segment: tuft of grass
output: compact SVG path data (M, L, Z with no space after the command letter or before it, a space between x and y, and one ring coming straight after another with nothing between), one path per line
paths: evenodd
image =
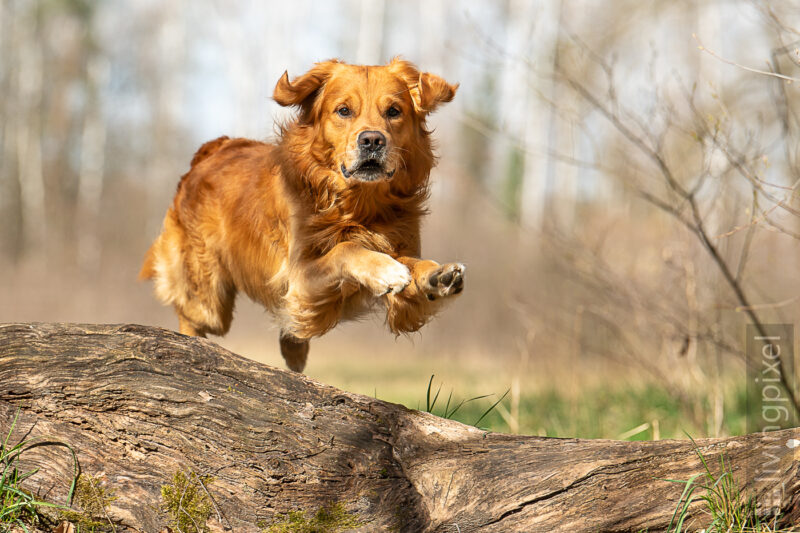
M719 474L715 474L694 441L690 436L705 471L695 475L686 480L666 480L672 482L684 484L685 486L667 529L668 533L683 533L689 530L686 522L690 506L697 501L703 502L704 513L708 515L709 522L702 530L707 533L773 533L793 531L794 530L777 529L778 516L763 521L757 514L757 502L755 498L744 494L733 476L732 469L725 462L724 454L720 455Z
M275 520L264 532L269 533L337 533L357 528L362 525L355 516L347 512L342 503L331 503L318 510L310 519L305 511L291 511L285 515L279 515Z
M556 389L542 389L518 397L517 433L552 437L587 438L617 438L630 432L631 428L646 426L645 430L627 436L628 441L665 438L682 438L684 430L705 432L705 426L696 426L684 415L679 401L669 395L668 391L655 385L646 385L638 387L603 388L588 389L575 396L567 395ZM503 398L494 406L485 402L493 395L482 395L456 401L453 391L446 395L442 384L435 385L435 376L430 376L423 398L382 398L445 418L497 432L507 432L511 429L508 418L510 413L507 405L510 391L498 396ZM740 432L744 427L737 422L732 428ZM655 424L660 428L657 432L652 429Z
M111 531L116 532L116 527L108 515L107 508L116 498L113 491L105 487L101 476L92 476L82 472L77 481L74 502L78 507L80 511L72 510L61 511L61 517L77 526L79 532L94 533L98 531Z
M74 494L79 471L78 461L74 450L68 445L59 441L42 438L36 438L22 441L13 445L9 443L21 410L17 410L8 433L0 444L0 530L6 531L14 527L18 528L27 533L29 531L28 526L51 525L49 517L41 513L43 509L66 510L64 506L40 500L34 495L21 487L22 482L36 474L39 470L20 471L19 461L22 454L31 449L43 446L57 446L66 447L72 455L73 461L74 475L67 494L67 501L72 501Z
M207 521L212 514L212 503L205 487L213 481L212 476L201 476L191 470L187 471L179 470L174 473L172 483L161 487L162 508L169 514L171 519L170 526L183 533L208 533Z
M465 406L475 401L490 397L490 394L477 396L467 399L463 399L457 403L452 402L453 392L451 388L448 398L443 410L438 413L435 410L438 399L441 392L442 384L439 384L435 393L431 399L432 386L435 375L431 375L428 384L426 392L426 402L425 411L445 419L455 419L456 414ZM480 422L496 408L509 393L509 388L504 394L478 417L472 425L477 427Z

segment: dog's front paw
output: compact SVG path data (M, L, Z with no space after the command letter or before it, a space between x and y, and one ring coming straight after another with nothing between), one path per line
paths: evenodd
M448 263L441 266L431 272L422 280L421 287L429 300L433 301L440 297L444 297L458 294L463 291L464 283L464 274L466 267L460 263Z
M404 290L413 280L409 269L404 265L391 259L391 264L387 265L377 272L374 280L375 284L373 291L376 295L396 294Z
M376 253L370 257L368 264L361 265L357 268L351 268L356 279L376 296L381 296L392 293L396 294L404 290L413 280L408 268L388 255L380 253Z

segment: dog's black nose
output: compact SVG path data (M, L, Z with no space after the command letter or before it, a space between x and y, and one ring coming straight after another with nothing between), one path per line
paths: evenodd
M365 131L360 133L357 139L357 142L360 148L370 150L378 150L386 147L386 138L380 131Z

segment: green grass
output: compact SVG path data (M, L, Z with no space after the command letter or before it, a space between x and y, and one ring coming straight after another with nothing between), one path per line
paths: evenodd
M292 511L285 515L278 515L273 523L265 528L265 533L336 533L351 530L362 526L356 516L347 512L341 503L332 503L323 507L309 517L309 513L300 510Z
M669 436L681 433L683 421L678 404L661 390L653 387L640 390L619 389L615 390L590 390L575 398L560 396L556 390L550 390L521 397L519 403L519 432L554 437L605 438L617 438L635 428L659 419L660 437ZM484 423L491 430L504 432L509 431L509 425L498 409L485 416ZM481 406L466 405L466 409L455 418L465 423L471 423ZM651 429L632 436L632 440L653 438Z
M114 491L106 487L102 478L98 476L92 476L82 472L77 481L74 500L74 505L80 510L63 510L59 513L61 518L70 522L76 527L77 533L95 533L102 531L116 532L116 527L108 515L108 507L117 498Z
M720 455L719 472L714 472L703 455L695 445L695 450L705 470L687 480L667 480L685 485L683 492L668 527L668 533L680 533L701 530L707 533L773 533L793 531L795 529L779 529L777 525L779 518L763 519L757 515L757 502L755 498L742 492L733 475L732 470L725 460L724 454ZM688 523L690 506L696 502L701 503L703 519ZM698 528L698 521L702 523L702 528Z
M495 396L489 394L477 396L457 401L453 401L453 393L452 388L448 396L446 402L442 407L441 402L437 410L437 403L441 394L442 384L439 384L434 394L432 388L435 375L431 375L426 392L426 398L425 411L447 419L455 419L461 408L467 406L473 402ZM479 416L470 424L477 427L493 411L498 407L508 394L508 389L504 394L497 399Z
M608 386L594 386L566 396L554 388L539 390L518 396L517 433L552 437L603 438L634 440L647 440L671 438L684 439L687 434L714 436L709 429L707 417L713 411L706 398L700 395L692 399L691 407L699 420L695 420L687 414L687 406L657 384L643 384L635 386L613 384ZM444 383L437 383L432 376L426 386L421 386L407 398L394 397L388 400L404 404L410 408L430 412L436 415L497 432L511 433L511 398L507 389L483 389L479 394L459 395L458 391ZM741 435L747 432L746 422L748 415L758 419L758 413L747 413L756 402L747 402L745 387L732 386L725 396L721 435Z
M11 444L10 439L17 422L19 414L18 410L7 434L0 445L0 531L5 531L15 527L27 532L34 526L48 522L48 517L42 513L42 509L64 510L68 508L41 500L21 487L22 482L36 474L38 469L25 471L21 470L20 459L24 453L34 448L45 446L58 446L67 448L71 454L73 459L74 475L67 494L67 501L72 501L79 473L77 458L73 449L62 442L40 438L36 439L24 440L16 444Z
M652 421L658 420L660 438L675 437L682 438L687 427L678 401L670 397L664 390L652 386L639 389L593 389L573 398L563 396L553 389L523 396L519 400L519 423L520 433L556 437L605 438L618 438L633 429L647 423L648 429L631 436L631 440L653 439ZM463 398L448 389L446 400L442 391L443 385L435 386L429 382L428 389L422 393L423 400L402 401L408 407L425 411L470 425L477 425L493 431L509 432L509 424L497 404L501 404L506 412L510 412L508 391L488 391L484 394Z
M195 472L178 470L174 474L172 483L161 487L162 508L170 515L170 525L179 531L195 533L207 533L209 530L207 522L212 512L212 503L206 488L213 480L212 476L199 475Z
M754 411L759 402L747 402L746 377L743 370L732 369L717 384L723 400L719 405L712 386L682 387L680 396L660 381L631 369L588 360L567 369L564 364L547 360L526 366L496 360L474 353L466 353L459 357L428 357L424 354L404 355L403 346L399 344L392 353L380 358L344 354L322 355L311 361L309 376L336 387L424 411L472 425L507 389L512 389L502 402L479 423L481 427L497 432L560 437L599 438L641 440L674 438L684 439L686 433L706 438L748 433L746 420L761 420L761 413ZM428 406L439 392L433 407ZM431 373L436 376L431 384Z

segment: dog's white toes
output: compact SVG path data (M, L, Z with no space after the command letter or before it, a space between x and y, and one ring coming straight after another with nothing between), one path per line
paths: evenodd
M408 268L400 263L395 261L394 264L388 267L381 273L380 277L383 281L386 287L384 294L392 293L393 294L397 294L403 291L412 281L412 277Z

